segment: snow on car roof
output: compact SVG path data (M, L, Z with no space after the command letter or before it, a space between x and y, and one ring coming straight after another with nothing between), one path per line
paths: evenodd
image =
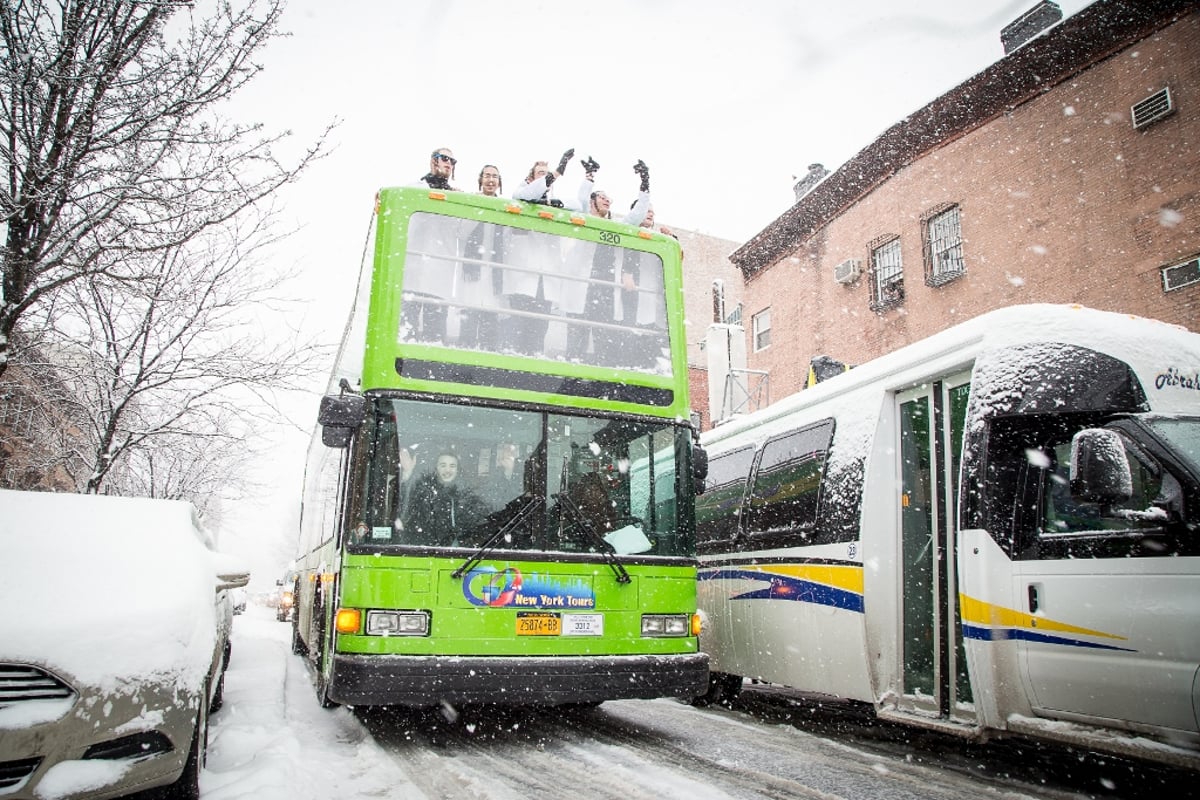
M0 490L0 561L6 568L0 591L0 661L30 661L109 690L120 691L148 678L194 686L209 667L215 638L215 576L211 554L199 540L203 535L191 504L178 501Z

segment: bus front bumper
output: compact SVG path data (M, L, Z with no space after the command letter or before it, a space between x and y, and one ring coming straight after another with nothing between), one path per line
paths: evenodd
M689 699L706 691L708 678L708 654L700 653L669 655L562 657L484 657L335 655L327 694L331 700L348 705L430 706L442 702L454 704L557 705L634 698L680 697Z

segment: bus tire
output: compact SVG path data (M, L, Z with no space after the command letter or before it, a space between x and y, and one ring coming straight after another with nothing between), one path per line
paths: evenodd
M327 624L323 598L320 604L314 604L313 613L313 625L315 629L312 640L313 646L309 649L313 650L316 688L317 695L320 706L325 709L337 708L340 704L330 699L328 692L329 686L326 677L327 660L331 658L330 653L330 636L327 630Z
M292 633L291 650L293 654L300 655L304 655L307 649L301 636L300 635L298 619L298 615L293 614L292 619Z
M695 697L690 701L691 705L698 707L704 707L721 704L728 704L740 691L743 677L719 672L710 672L706 692Z

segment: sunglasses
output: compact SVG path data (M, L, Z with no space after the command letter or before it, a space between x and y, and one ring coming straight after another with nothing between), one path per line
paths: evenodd
M439 153L434 153L433 158L437 160L445 161L449 162L451 166L455 166L457 162L455 158L451 156L445 154Z

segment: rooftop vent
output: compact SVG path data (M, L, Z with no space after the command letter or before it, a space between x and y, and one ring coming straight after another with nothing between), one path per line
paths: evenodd
M1200 259L1191 259L1193 260L1162 269L1162 276L1164 292L1167 292L1195 284L1200 282Z
M820 163L809 164L807 174L794 184L793 189L797 203L818 184L824 178L831 172Z
M1049 0L1042 0L1001 30L1001 41L1006 55L1019 48L1045 30L1063 19L1061 8Z
M1174 113L1175 109L1169 89L1165 87L1159 91L1133 105L1130 109L1134 128L1139 129L1147 126Z

